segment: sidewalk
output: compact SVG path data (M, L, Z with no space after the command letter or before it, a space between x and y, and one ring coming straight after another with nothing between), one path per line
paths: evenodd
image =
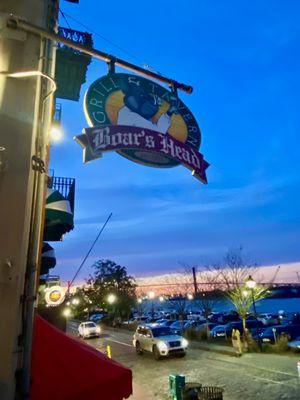
M216 342L196 341L191 341L190 348L193 348L201 350L213 352L226 355L235 356L236 356L235 349L231 346L224 345L215 343Z
M133 382L133 395L129 397L129 400L153 400L153 395L144 387Z

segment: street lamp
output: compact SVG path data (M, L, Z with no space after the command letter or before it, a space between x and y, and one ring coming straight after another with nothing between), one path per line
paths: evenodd
M50 129L50 138L52 142L58 142L62 140L63 136L62 130L61 129L57 124L53 123L51 128Z
M107 298L107 302L111 305L115 303L116 301L116 295L112 294L109 294Z
M155 314L154 305L154 300L156 295L154 291L149 291L148 294L148 299L151 300L151 314L153 320L154 317L154 312Z
M193 300L194 296L193 298L193 295L190 293L187 294L187 299L189 300Z
M256 281L249 275L248 279L245 282L245 286L249 289L251 290L252 298L253 307L255 319L257 319L257 315L255 303L254 294L254 289L256 286Z
M153 291L149 291L148 293L148 297L151 301L152 300L155 298L155 292Z
M164 302L164 297L162 296L160 296L159 299L160 302Z
M256 282L251 276L250 274L249 277L246 279L245 284L247 288L253 290L256 286Z
M62 110L62 106L60 103L56 103L52 122L52 125L50 129L50 138L52 142L57 142L61 141L63 137L63 133L61 123Z
M81 302L80 301L78 298L74 298L73 300L72 298L72 304L76 306L77 305Z
M138 303L137 308L137 310L139 318L141 318L142 314L142 304L143 300L142 298L138 298L137 303Z
M71 309L67 307L67 309L66 307L63 311L63 315L67 318L66 319L71 316Z

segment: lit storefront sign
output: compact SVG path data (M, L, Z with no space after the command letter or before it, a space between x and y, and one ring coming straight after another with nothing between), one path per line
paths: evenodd
M209 165L204 159L199 150L201 139L201 133L198 125L192 113L178 97L174 92L168 90L154 82L136 75L121 74L109 74L95 81L89 88L85 97L85 113L90 127L83 130L83 134L76 137L77 142L84 148L84 163L101 157L105 151L116 151L121 155L135 162L143 165L161 168L168 168L177 166L181 164L192 170L192 174L203 182L207 184L206 171Z
M53 286L45 290L45 300L47 305L50 306L57 306L61 304L64 301L65 297L65 291L62 287L57 285L58 286Z

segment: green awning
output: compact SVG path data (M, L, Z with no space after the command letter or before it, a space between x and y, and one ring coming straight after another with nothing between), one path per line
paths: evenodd
M40 274L43 275L48 274L50 269L54 268L56 264L56 259L54 250L52 246L45 242L43 242L42 252L41 259L41 270Z
M44 238L45 241L57 241L62 240L62 236L74 228L74 217L72 212L70 203L59 191L52 189L47 189L46 208Z

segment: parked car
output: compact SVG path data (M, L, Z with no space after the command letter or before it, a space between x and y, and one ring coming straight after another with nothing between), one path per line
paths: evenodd
M199 321L204 321L205 323L205 319L204 316L200 313L202 312L193 312L189 314L188 313L187 318L188 320Z
M208 317L209 321L212 322L220 324L224 323L223 322L223 317L224 313L222 313L212 312Z
M169 327L176 321L172 320L164 319L165 320L160 320L156 321L156 325L157 324L160 326L165 327Z
M170 328L174 335L175 334L182 334L184 330L185 330L191 327L192 325L192 321L186 320L178 320L174 322L170 325Z
M265 326L276 325L278 325L278 314L264 313L262 314L260 314L257 318L257 320L262 322Z
M156 319L156 323L161 324L165 322L166 321L168 320L164 318L162 318L157 320Z
M230 322L236 322L240 321L240 318L237 312L235 311L230 311L232 312L224 313L223 312L222 319L222 323L226 324Z
M214 327L211 331L211 337L216 338L229 337L227 338L231 337L232 332L233 328L239 330L242 335L243 331L243 325L242 321L232 321L234 322L230 322L225 325L218 325ZM263 328L263 324L261 321L253 320L246 320L246 328L248 328L250 332L254 329Z
M101 320L104 316L104 314L92 314L94 315L90 316L89 320L94 322L97 323L101 321Z
M243 325L242 321L237 321L235 322L231 322L227 324L226 325L226 334L229 338L231 336L233 328L234 329L238 329L242 335L243 331ZM255 319L250 319L246 320L246 328L251 331L251 329L261 328L265 327L264 326L262 322Z
M207 328L208 326L208 329L210 332L213 328L217 326L217 324L215 323L203 323L199 325L196 328L197 331L205 331Z
M135 347L137 354L142 354L144 351L152 353L157 360L162 357L166 357L173 354L181 357L185 356L188 345L188 341L184 338L182 336L173 334L169 327L160 327L158 326L154 327L146 325L140 325L137 329L133 337L133 346Z
M258 327L254 328L250 328L249 330L253 339L255 340L259 339L259 335L260 335L268 328L264 327Z
M84 322L79 325L78 329L78 333L79 337L82 337L83 339L93 337L99 337L101 332L101 328L94 323L96 322L89 321L88 322Z
M225 329L226 335L227 337L231 337L232 331L234 329L236 329L240 331L241 334L243 331L243 326L242 321L233 321L235 322L230 322L225 325Z
M300 334L300 325L275 325L277 326L270 327L266 329L263 333L259 335L259 339L264 343L275 343L275 337L277 338L282 334L286 334L292 340L296 339Z
M148 317L143 316L141 317L137 317L139 316L132 318L128 320L126 320L122 322L123 325L140 324L140 323L145 322L148 320Z
M225 338L226 336L226 330L225 325L218 325L211 329L210 333L210 337L215 338Z
M300 336L298 336L295 340L291 341L288 342L288 346L293 349L300 350Z
M298 311L297 313L293 313L292 316L292 318L293 324L297 325L300 324L300 314Z

